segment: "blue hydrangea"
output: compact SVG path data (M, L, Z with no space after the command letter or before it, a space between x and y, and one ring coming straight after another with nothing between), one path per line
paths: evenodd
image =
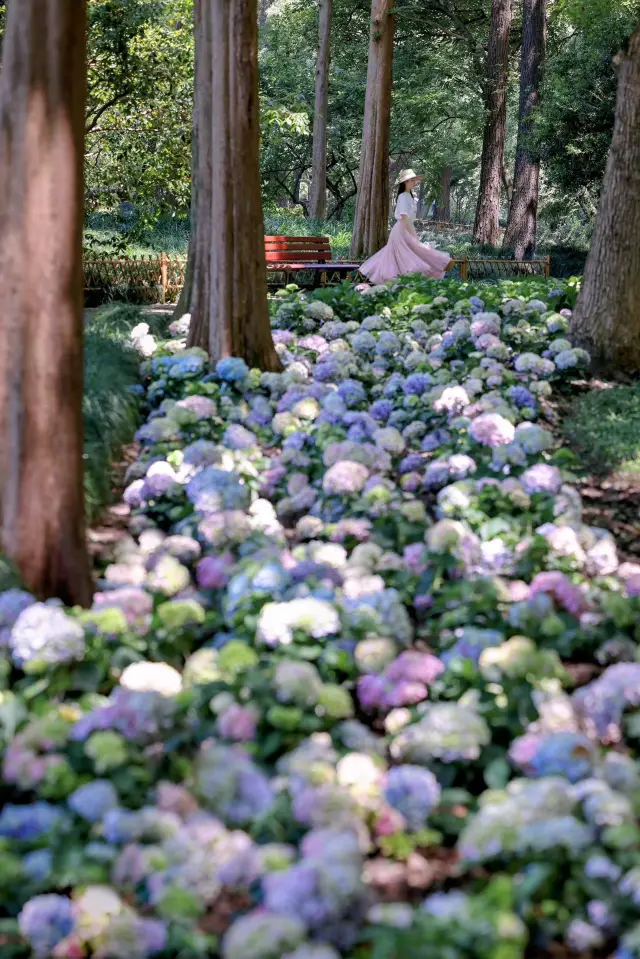
M370 410L372 417L381 422L386 422L393 411L393 403L387 399L381 399L375 401L372 405Z
M410 829L417 830L423 828L429 815L438 803L440 796L440 787L434 775L430 771L418 766L408 765L394 767L389 771L385 792L385 796L390 805L399 811L404 817Z
M338 386L338 393L348 408L351 408L363 404L366 400L366 392L361 383L356 380L346 379Z
M268 813L273 805L275 797L272 786L268 779L252 762L248 755L240 748L227 747L216 743L208 743L203 746L196 764L196 783L198 792L205 805L226 822L236 825L255 821Z
M248 508L250 500L250 493L248 488L243 485L236 474L213 467L206 467L190 480L186 488L187 496L197 511L204 513L214 513L224 510L239 510Z
M499 646L503 643L505 638L503 633L497 630L468 627L456 631L457 640L454 645L441 655L441 659L447 666L457 659L466 659L477 665L484 650L493 647Z
M45 835L63 822L63 815L60 809L43 800L34 803L21 805L5 804L0 814L0 837L23 841L30 841Z
M508 395L512 402L519 408L528 408L535 410L537 405L537 401L531 392L523 386L517 385L511 387L508 392Z
M403 389L406 394L422 395L431 387L433 380L429 374L423 373L412 373L407 378L403 385Z
M68 804L73 811L86 820L93 823L101 821L106 813L118 805L118 795L112 783L106 780L95 780L79 788L68 798Z
M18 922L21 935L29 942L35 959L48 959L57 945L73 931L75 924L72 901L64 896L51 894L37 896L26 903L19 915Z
M23 869L27 877L33 882L39 884L45 881L52 874L53 860L53 855L51 849L39 849L27 854L24 858L22 864Z
M249 368L243 359L235 357L229 357L219 361L216 366L215 371L218 377L225 382L232 384L238 383L244 380L249 372Z

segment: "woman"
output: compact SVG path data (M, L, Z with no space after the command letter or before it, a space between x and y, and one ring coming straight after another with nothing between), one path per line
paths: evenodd
M400 173L397 183L399 187L395 212L396 222L391 231L387 245L363 264L359 271L374 284L384 283L404 274L418 273L435 278L443 278L452 261L449 255L434 249L427 244L420 243L413 224L417 213L417 203L412 192L413 188L423 177L417 176L411 168Z

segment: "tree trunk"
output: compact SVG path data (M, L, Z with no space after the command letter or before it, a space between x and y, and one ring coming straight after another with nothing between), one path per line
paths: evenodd
M452 170L450 166L446 166L443 170L441 176L441 183L439 203L436 208L436 220L443 222L450 222L451 218L451 188Z
M425 202L426 192L425 181L421 179L420 183L417 206L417 219L420 220L424 219L425 209Z
M188 248L184 285L179 295L173 315L175 319L179 319L186 314L190 314L193 295L195 261L197 246L198 203L197 198L198 174L198 159L199 155L198 144L199 131L198 110L199 71L201 67L198 48L199 44L198 32L194 23L195 39L194 94L194 105L192 129L191 194L190 215L190 225L191 231ZM198 14L194 9L194 16Z
M394 0L372 0L370 42L358 192L351 249L351 256L357 259L370 256L385 245L388 236L390 115L393 59L393 47L395 27Z
M333 0L320 0L319 13L319 42L316 71L315 108L313 134L313 152L311 186L309 204L309 216L312 220L325 221L327 213L327 141L328 93L330 57L332 11Z
M509 45L511 21L511 0L492 0L492 16L487 60L485 88L486 116L481 164L480 189L474 231L475 243L496 245L499 239L500 227L500 194L501 172L504 154L507 110Z
M640 371L640 26L618 58L619 78L614 131L594 233L586 265L582 289L570 327L570 335L574 343L583 346L590 351L596 365L610 370L635 373Z
M268 370L281 369L272 339L267 299L266 270L260 177L257 48L257 0L196 0L199 69L197 80L198 120L198 164L196 238L190 343L207 349L213 362L229 356L242 357L250 366Z
M84 523L82 396L83 392L83 274L82 264L84 125L86 86L86 4L77 0L20 0L9 5L0 82L0 375L0 547L17 565L28 588L41 598L58 597L70 604L90 605L92 589Z
M535 251L540 170L540 154L538 148L531 142L534 113L539 104L541 79L546 53L547 27L546 22L546 0L523 0L523 37L521 55L521 70L518 139L512 195L507 225L503 242L505 247L514 249L516 259L531 259Z
M188 346L201 345L208 350L208 329L207 325L210 276L209 271L209 261L211 234L211 153L208 147L212 137L212 52L211 19L205 3L197 0L194 10L195 34L195 61L192 163L191 230L184 290L181 295L182 314L176 309L175 317L189 313L191 317Z

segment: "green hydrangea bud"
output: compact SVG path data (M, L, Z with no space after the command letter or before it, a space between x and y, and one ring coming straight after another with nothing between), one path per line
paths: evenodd
M90 736L85 745L85 753L93 761L97 773L103 774L126 763L128 756L126 740L120 734L113 731L97 731Z
M331 719L339 720L351 718L354 714L354 708L352 698L350 694L347 690L340 686L332 684L326 684L323 688L319 701L319 707Z

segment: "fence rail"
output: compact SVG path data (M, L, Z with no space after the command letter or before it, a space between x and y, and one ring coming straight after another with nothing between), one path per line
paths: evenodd
M443 221L419 218L415 220L414 225L417 230L434 233L438 233L442 232L464 234L471 234L473 231L473 223L467 223L448 221Z
M126 257L100 257L89 255L84 258L84 284L86 292L105 292L116 297L123 291L145 301L166 303L176 298L184 283L187 260L186 256L173 256L163 253L159 255L149 255ZM460 280L533 276L550 277L550 258L520 261L499 259L500 258L465 258L453 260L454 267L458 269ZM340 277L332 275L329 269L327 278L329 282Z

